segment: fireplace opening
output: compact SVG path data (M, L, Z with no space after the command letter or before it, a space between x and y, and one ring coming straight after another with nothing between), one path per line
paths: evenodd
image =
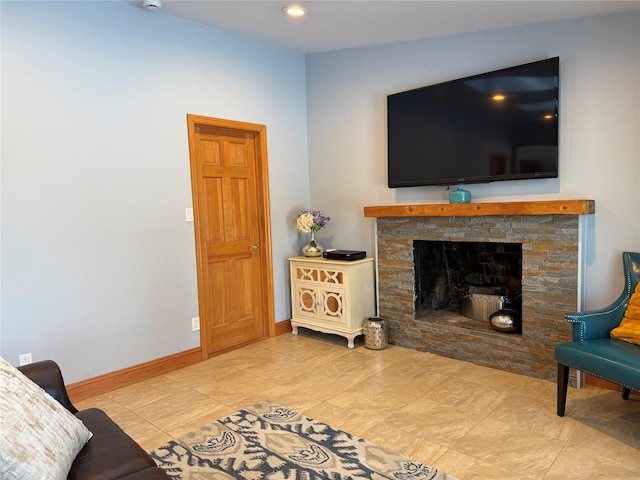
M415 283L415 319L430 317L436 312L468 317L488 323L486 317L495 311L505 308L521 313L522 309L522 243L437 241L413 240Z

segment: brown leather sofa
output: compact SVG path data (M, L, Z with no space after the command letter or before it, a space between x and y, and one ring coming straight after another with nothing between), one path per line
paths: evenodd
M19 367L20 371L37 384L84 423L93 435L77 456L68 475L67 479L90 480L114 480L118 479L139 480L169 479L170 477L157 467L154 461L144 450L101 410L94 408L78 411L71 402L68 396L59 367L54 361L46 360Z

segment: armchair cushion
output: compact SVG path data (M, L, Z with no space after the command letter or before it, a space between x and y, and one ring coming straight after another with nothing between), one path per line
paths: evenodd
M0 424L0 478L10 480L38 480L45 479L58 480L65 479L77 454L91 437L91 433L85 425L54 399L10 364L0 357L0 410L2 417Z
M640 345L640 282L631 297L623 318L619 326L611 330L610 335L613 338Z
M586 373L633 390L640 390L640 348L632 344L609 338L603 338L579 342L570 342L556 346L555 354L557 362L563 365L581 370Z

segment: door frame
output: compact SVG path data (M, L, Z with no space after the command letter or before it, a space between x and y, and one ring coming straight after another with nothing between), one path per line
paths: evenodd
M207 264L200 247L200 226L198 220L201 207L198 202L200 191L199 183L194 176L196 156L192 140L195 136L197 126L202 125L215 128L223 128L253 133L255 145L256 171L256 181L259 221L259 237L261 241L260 269L262 274L261 285L262 292L263 330L268 338L275 336L275 316L273 274L269 184L268 167L266 126L264 125L190 114L187 114L192 200L194 211L194 223L196 254L196 265L198 281L198 304L199 312L205 312L204 296L200 294L200 285L204 284L203 277ZM201 326L200 332L201 354L202 360L209 359L209 345L208 327Z

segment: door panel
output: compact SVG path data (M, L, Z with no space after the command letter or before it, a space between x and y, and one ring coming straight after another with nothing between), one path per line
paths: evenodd
M206 229L207 242L224 242L224 225L215 220L224 216L222 206L222 181L218 178L205 178L203 180L203 189L204 205L203 203L205 221L203 225Z

